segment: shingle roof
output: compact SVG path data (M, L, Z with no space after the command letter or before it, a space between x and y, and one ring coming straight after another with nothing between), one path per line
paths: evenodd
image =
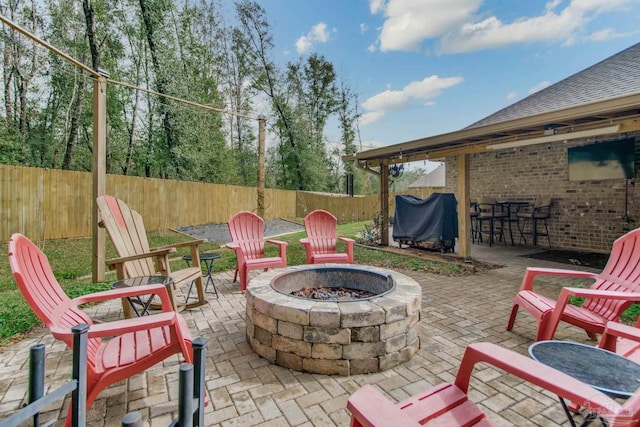
M640 92L640 42L598 63L529 96L472 124L465 129L502 122L510 120L558 110Z
M422 176L415 181L409 185L409 188L435 188L444 187L446 183L445 170L445 165L441 164L435 169L429 173Z

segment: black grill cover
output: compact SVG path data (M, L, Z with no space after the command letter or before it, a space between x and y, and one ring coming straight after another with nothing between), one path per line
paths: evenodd
M432 241L441 242L454 239L458 237L457 202L453 193L434 193L426 199L422 199L409 195L399 195L395 197L396 204L393 225L393 239L397 241L409 241L413 242Z

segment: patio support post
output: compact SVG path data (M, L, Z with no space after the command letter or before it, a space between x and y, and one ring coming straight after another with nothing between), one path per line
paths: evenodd
M457 182L458 206L458 230L459 228L458 247L459 255L465 259L469 258L471 249L470 236L470 230L471 226L470 221L470 176L469 154L459 154L457 157L458 177Z
M92 231L92 280L97 283L105 280L105 230L97 225L100 221L97 204L97 197L101 196L105 194L106 168L106 92L108 75L96 69L100 74L94 78L93 101L93 174L92 221L91 225Z
M259 128L258 131L258 151L257 182L257 215L264 219L265 210L264 205L265 181L265 117L261 116L258 119Z
M387 163L381 160L380 163L380 200L381 216L379 225L381 229L380 230L381 244L385 246L389 246L389 227L388 223L389 213L389 176Z

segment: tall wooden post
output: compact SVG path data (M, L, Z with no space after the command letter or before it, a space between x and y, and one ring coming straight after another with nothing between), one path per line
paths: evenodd
M102 74L94 78L93 109L93 170L92 221L91 225L92 231L92 277L94 282L104 281L105 277L105 230L98 226L99 220L100 222L96 198L105 194L106 180L106 103L107 76Z
M265 190L265 118L261 115L258 119L259 128L258 131L258 155L257 178L257 214L262 218L264 218L265 212L264 198Z
M381 219L380 228L381 244L387 246L389 245L389 226L388 222L389 216L389 179L388 166L386 162L380 161L380 197Z
M470 234L471 230L470 217L470 175L469 154L461 154L457 156L457 169L458 173L457 182L458 206L458 223L459 235L458 239L459 255L465 259L470 257L471 247L471 243Z

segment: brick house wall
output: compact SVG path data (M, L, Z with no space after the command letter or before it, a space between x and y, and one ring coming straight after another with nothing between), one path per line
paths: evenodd
M551 247L602 252L608 253L614 240L630 230L640 226L640 183L636 184L635 180L569 181L567 148L591 144L596 141L589 139L527 146L485 153L470 155L470 198L475 199L485 197L494 197L498 199L528 200L533 202L538 196L553 197L551 217L548 221ZM446 158L446 192L457 192L457 158ZM636 176L640 177L640 134L635 132L636 160ZM598 142L626 139L630 136L614 138L599 138ZM625 192L627 192L627 212L632 221L625 221ZM537 244L543 247L548 243L543 236ZM514 228L514 241L519 236Z

